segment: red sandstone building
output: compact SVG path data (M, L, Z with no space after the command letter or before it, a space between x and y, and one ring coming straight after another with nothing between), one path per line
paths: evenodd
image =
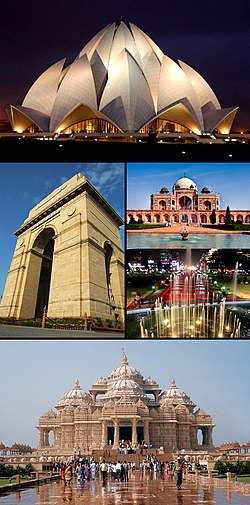
M157 193L151 195L151 201L150 210L127 210L127 224L133 217L136 221L140 220L144 223L161 223L178 224L183 222L194 225L207 224L211 224L211 214L215 210L216 224L224 224L226 220L226 210L220 210L220 194L211 192L206 186L199 192L196 183L185 176L176 181L171 193L165 186ZM250 210L230 210L231 220L232 222L250 223Z

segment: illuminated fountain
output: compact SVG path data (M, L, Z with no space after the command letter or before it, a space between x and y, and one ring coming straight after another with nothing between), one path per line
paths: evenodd
M233 276L233 298L235 302L237 299L237 290L238 274L238 262L236 262L235 268Z
M210 291L207 275L199 273L183 273L173 274L170 286L163 294L161 298L156 301L154 310L149 314L141 318L140 323L141 338L240 338L240 322L236 315L231 310L226 309L224 300L220 301L215 299L215 294Z

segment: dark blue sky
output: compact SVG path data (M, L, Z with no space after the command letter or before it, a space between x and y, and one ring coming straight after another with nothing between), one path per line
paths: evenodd
M180 59L195 69L205 78L217 95L222 107L239 106L240 110L235 118L234 130L250 130L250 67L249 63L250 47L249 21L250 17L250 2L246 0L211 0L207 2L199 2L192 0L173 1L159 0L155 2L144 0L129 0L121 2L112 0L107 2L76 0L72 3L67 0L55 1L48 0L36 1L13 0L1 3L0 58L1 63L0 84L0 112L1 116L7 104L20 104L29 88L40 74L53 63L65 57L68 63L72 62L87 41L106 25L114 21L119 22L121 15L126 23L133 22L149 35L167 55L175 60Z
M25 164L22 163L18 164L0 164L0 199L1 203L0 226L0 298L2 296L8 270L9 269L17 238L13 234L28 216L29 211L39 202L66 180L70 178L78 172L82 172L123 219L124 215L124 166L120 163L76 163L54 164L50 163L42 164L35 163Z

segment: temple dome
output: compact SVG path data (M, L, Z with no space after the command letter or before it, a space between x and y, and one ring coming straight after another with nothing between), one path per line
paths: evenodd
M175 380L172 380L171 385L160 397L160 402L161 404L165 403L165 402L174 406L186 405L190 409L192 409L196 406L187 394L177 387Z
M58 410L59 410L67 406L71 406L75 407L82 404L91 404L93 401L92 396L81 388L78 381L76 381L75 385L69 392L65 394L62 398L55 406Z
M210 192L210 191L207 187L203 187L205 188L202 188L201 193L204 194L209 194Z
M184 176L176 181L173 187L173 191L176 189L193 189L197 191L198 191L198 189L196 183L188 177Z
M21 133L30 128L50 133L71 132L95 132L97 127L99 132L105 131L129 133L145 131L150 131L154 120L180 125L188 132L201 133L209 133L216 129L221 133L229 133L231 125L238 108L234 107L222 109L216 96L208 84L193 68L181 61L176 62L164 54L149 36L134 24L127 25L122 21L118 26L115 22L101 29L85 46L71 64L65 66L65 58L58 61L42 73L28 91L21 105L10 105L10 114L13 130Z
M139 371L138 371L128 363L127 357L125 353L123 353L123 363L112 371L109 375L108 377L108 381L115 381L120 378L124 378L126 375L126 379L131 379L142 384L143 380L143 377Z
M169 192L169 190L165 187L161 188L161 189L159 193L164 194L170 193Z
M116 399L124 397L128 397L132 400L144 399L146 400L147 398L143 390L139 385L139 384L132 379L125 376L125 377L119 379L108 389L107 393L103 396L103 400L113 398L111 399Z

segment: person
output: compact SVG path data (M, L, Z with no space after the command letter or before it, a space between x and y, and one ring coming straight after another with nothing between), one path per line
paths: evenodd
M61 479L65 484L65 466L63 463L60 470Z
M102 479L103 483L105 483L107 478L107 474L108 466L104 459L103 459L100 465L101 475L102 473Z
M129 467L127 461L125 460L123 464L124 474L124 481L127 482L128 482L128 475Z
M181 488L182 482L182 478L183 466L180 456L179 458L178 456L177 461L174 467L174 471L176 472L177 478L177 482L176 484L179 491Z
M121 464L119 460L118 459L116 466L116 478L118 482L121 480Z
M72 479L73 471L72 473L72 468L71 464L68 464L66 468L65 469L65 481L66 485L70 485Z

